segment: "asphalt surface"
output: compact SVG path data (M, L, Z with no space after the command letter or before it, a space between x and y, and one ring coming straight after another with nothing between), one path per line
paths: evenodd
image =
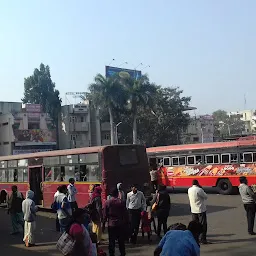
M224 256L255 255L256 248L255 247L256 237L248 236L244 209L243 209L239 195L224 196L210 193L208 201L208 239L212 244L201 246L201 256L207 255L211 256L215 255ZM0 241L1 255L23 256L28 255L37 255L42 256L47 255L49 256L60 255L56 249L55 245L59 235L54 231L55 217L52 213L39 212L37 220L37 238L36 236L37 247L26 248L22 241L22 235L18 236L13 236L9 235L10 231L10 218L4 209L0 209ZM169 224L181 222L187 225L191 218L189 208L187 195L184 193L171 194L172 206L171 215L169 219ZM153 255L153 251L157 243L157 239L153 236L153 242L149 246L145 240L139 239L139 244L135 246L127 246L127 255L141 255L139 256ZM107 252L107 241L104 242L103 249ZM116 255L119 255L118 250L116 250Z

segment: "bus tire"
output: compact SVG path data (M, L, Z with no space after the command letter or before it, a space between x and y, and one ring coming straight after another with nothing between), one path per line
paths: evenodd
M224 195L228 195L232 194L233 190L233 187L230 181L228 180L230 179L220 179L217 183L217 189L219 193Z

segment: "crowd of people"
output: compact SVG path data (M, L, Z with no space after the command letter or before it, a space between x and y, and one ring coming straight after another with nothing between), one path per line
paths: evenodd
M188 195L192 216L192 220L187 227L182 224L176 224L168 227L167 222L171 206L170 197L165 186L156 184L155 176L151 174L152 184L144 184L143 189L139 190L137 185L132 185L130 192L126 194L122 188L122 183L118 183L110 192L105 203L102 203L102 190L100 185L94 185L90 195L89 203L83 209L78 207L76 200L77 191L74 178L69 180L70 184L60 186L54 196L53 201L52 208L56 213L56 230L62 235L67 234L75 241L71 255L92 255L106 255L100 249L100 245L102 241L102 235L107 225L109 255L114 256L116 242L118 243L120 254L122 256L126 255L125 245L127 241L135 245L141 228L142 240L146 234L149 244L151 241L153 230L160 241L153 255L173 255L178 252L185 256L200 255L200 244L207 244L207 213L206 204L207 196L197 180L193 180L192 186L188 190ZM34 201L34 191L28 190L25 197L18 191L17 186L12 186L12 192L8 201L8 212L11 216L12 232L13 236L23 230L24 234L23 240L26 246L30 247L35 245L36 218L37 207ZM246 177L240 177L240 183L239 190L246 213L248 224L248 232L251 236L256 234L253 229L256 210L256 197L254 191L248 186Z

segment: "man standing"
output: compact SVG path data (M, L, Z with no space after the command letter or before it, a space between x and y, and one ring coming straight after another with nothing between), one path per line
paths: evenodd
M74 178L70 178L69 181L70 184L69 184L67 188L68 190L68 199L70 203L72 211L72 214L77 208L78 210L78 204L77 206L76 198L77 190L74 184L75 182Z
M8 213L10 214L12 223L12 230L11 234L14 235L19 233L19 227L25 228L24 227L24 223L22 209L22 203L24 199L24 198L21 192L19 192L16 185L12 186L12 192L8 202Z
M127 227L128 219L128 215L127 211L123 202L120 198L118 198L119 193L117 188L115 188L111 193L112 196L111 199L107 200L104 207L103 222L103 227L105 227L105 222L108 222L108 226L109 248L109 254L110 256L114 256L115 254L115 241L117 240L118 242L120 254L121 256L125 256L125 230Z
M136 243L137 241L137 237L139 230L140 221L141 215L141 211L145 211L146 209L146 200L143 193L142 192L138 190L136 185L132 185L131 188L132 191L127 194L126 207L128 209L130 218L131 228L131 241L132 243Z
M248 184L247 178L243 176L239 178L240 182L239 188L239 192L241 196L247 216L248 229L248 233L251 235L256 235L256 233L252 230L254 229L254 225L256 209L256 203L255 205L256 196L254 192L252 190L247 184Z
M57 213L60 225L60 232L63 233L64 233L67 227L72 216L72 212L71 207L66 195L67 191L67 186L65 185L63 185L59 187L59 193L57 197L56 198L56 203Z
M150 171L150 175L151 181L152 190L155 194L156 189L157 191L158 183L158 172L157 167L155 164Z
M200 239L200 243L204 244L208 243L206 238L207 230L207 220L206 209L206 205L205 201L207 200L207 195L202 188L199 183L198 180L193 180L192 184L194 184L188 190L188 196L189 198L192 215L192 219L198 221L202 226L202 233Z

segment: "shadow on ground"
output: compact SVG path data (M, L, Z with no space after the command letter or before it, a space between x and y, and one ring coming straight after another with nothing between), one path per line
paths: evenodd
M182 216L191 215L190 206L188 204L178 203L173 203L170 212L170 216ZM211 213L223 211L236 208L236 207L221 206L211 205L207 205L207 212L208 214Z

